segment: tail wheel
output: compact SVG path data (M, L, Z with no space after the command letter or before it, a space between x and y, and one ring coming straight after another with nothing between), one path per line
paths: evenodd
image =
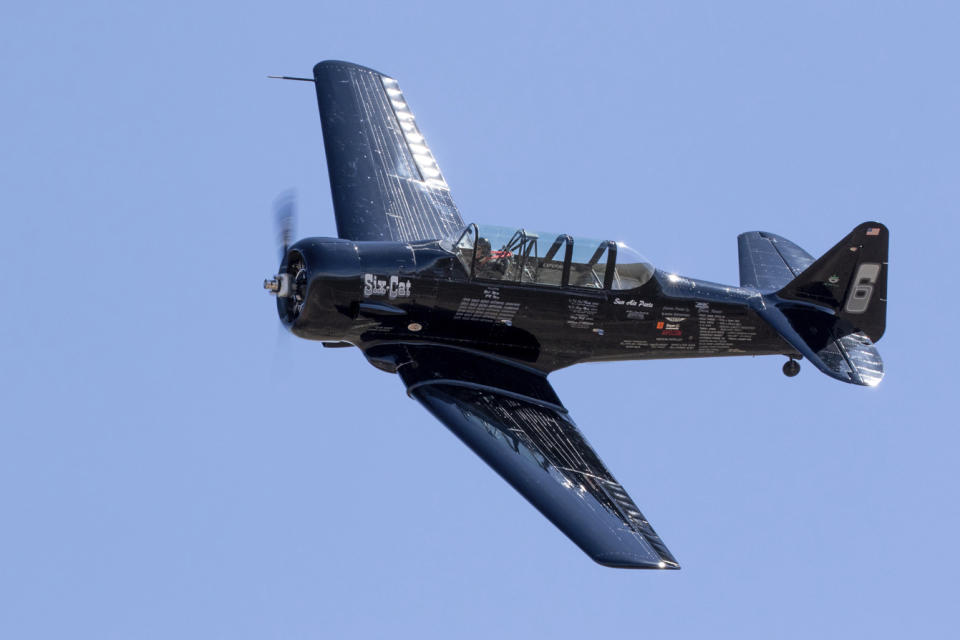
M801 368L799 362L791 358L784 364L782 369L784 374L788 377L794 377L799 373Z

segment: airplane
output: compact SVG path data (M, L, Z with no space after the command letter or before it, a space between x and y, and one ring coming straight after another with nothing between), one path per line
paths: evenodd
M659 270L623 242L587 239L564 234L464 223L449 188L395 78L349 62L327 61L315 65L312 78L272 76L315 83L338 234L337 238L308 237L293 243L293 203L285 198L276 209L282 237L281 266L263 285L274 296L282 325L298 337L322 342L325 347L357 347L376 368L399 375L410 397L415 398L588 555L602 565L623 568L676 569L680 566L634 502L584 438L547 379L549 373L582 362L763 355L786 356L783 373L795 377L802 357L828 376L855 385L876 386L884 376L883 363L874 345L885 332L889 230L877 221L860 224L818 260L779 234L752 231L738 236L740 285L717 284Z

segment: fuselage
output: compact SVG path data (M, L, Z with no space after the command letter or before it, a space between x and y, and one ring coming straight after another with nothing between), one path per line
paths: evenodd
M355 345L366 352L384 342L433 343L479 351L516 361L546 373L578 362L796 353L756 312L765 302L757 291L683 277L656 270L643 285L629 289L546 285L471 276L459 256L434 241L410 244L394 242L359 242L328 238L306 238L291 247L280 269L300 285L290 297L277 298L281 319L295 335L337 346Z

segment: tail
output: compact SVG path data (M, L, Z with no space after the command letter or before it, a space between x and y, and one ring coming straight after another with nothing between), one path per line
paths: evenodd
M889 231L878 222L866 222L856 228L822 257L813 262L807 253L786 239L770 234L754 232L740 235L741 285L760 289L765 303L760 313L781 335L787 342L822 371L835 378L855 384L874 386L883 378L883 363L873 344L884 335L886 320Z
M781 299L812 303L830 309L838 317L850 323L854 330L862 332L874 342L879 341L885 331L887 295L888 249L889 232L884 225L874 222L867 222L858 226L840 242L775 294Z

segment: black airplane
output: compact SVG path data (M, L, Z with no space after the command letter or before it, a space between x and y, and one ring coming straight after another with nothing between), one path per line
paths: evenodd
M888 230L878 222L863 222L818 260L780 235L752 231L739 236L740 286L711 283L661 271L621 242L464 223L437 164L395 79L347 62L329 61L315 65L312 78L289 78L315 82L339 238L306 238L292 244L292 202L285 201L277 208L284 239L279 273L263 284L275 296L281 323L295 335L334 347L358 347L373 366L400 376L410 397L418 400L596 562L610 567L677 569L678 564L636 505L581 434L548 381L550 372L581 362L746 355L785 355L784 374L797 375L801 357L834 379L874 387L883 377L882 361L874 345L885 332Z

